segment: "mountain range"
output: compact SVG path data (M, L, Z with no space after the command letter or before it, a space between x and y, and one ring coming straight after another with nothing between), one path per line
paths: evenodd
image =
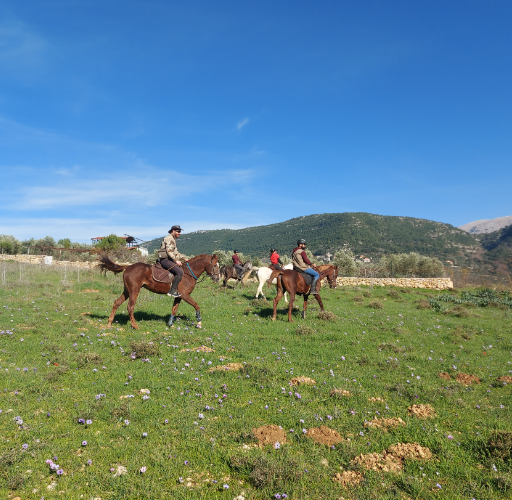
M421 254L463 263L481 247L478 241L466 231L445 223L411 217L385 216L359 212L360 213L340 213L320 214L298 217L279 223L236 230L224 229L192 232L181 235L178 245L179 251L187 255L194 255L222 250L230 251L237 249L246 255L262 257L268 256L269 248L274 247L282 254L290 254L296 244L298 238L305 238L311 251L316 255L324 255L343 248L350 248L354 253L375 257L385 254L416 251ZM149 242L148 249L150 253L160 246L163 236Z
M512 224L512 215L490 219L486 219L475 221L459 226L459 228L472 234L492 233Z

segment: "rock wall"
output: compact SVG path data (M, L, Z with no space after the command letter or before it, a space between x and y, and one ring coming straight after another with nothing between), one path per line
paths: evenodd
M407 288L422 288L440 290L453 288L453 281L449 278L376 278L346 277L337 277L337 286L357 286L361 285L386 286L391 286Z
M27 264L32 264L45 265L45 256L41 255L28 255L24 254L20 255L14 255L0 254L0 261L14 261ZM78 267L88 269L94 269L98 267L96 262L67 261L61 261L53 259L51 266L57 266Z

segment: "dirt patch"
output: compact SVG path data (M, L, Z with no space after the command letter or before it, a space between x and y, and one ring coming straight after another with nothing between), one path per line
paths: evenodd
M512 377L510 376L501 376L497 378L497 381L509 384L512 384Z
M433 455L429 448L423 447L417 443L399 443L388 448L388 452L401 459L406 459L427 460L431 459Z
M397 473L403 469L403 460L407 459L424 460L432 459L432 454L429 449L416 443L397 443L381 453L373 453L365 455L361 454L352 461L368 470Z
M223 371L239 371L244 369L244 365L240 363L227 363L229 364L213 367L208 370L208 372Z
M422 419L433 418L436 416L435 410L432 406L427 404L428 405L413 405L410 407L408 409L409 414L417 417Z
M179 351L182 352L188 352L192 351L197 352L214 352L214 349L210 348L206 346L202 345L203 346L192 348L186 348Z
M99 293L99 290L93 289L86 289L82 290L82 293Z
M335 430L322 425L317 428L311 428L307 430L306 436L312 439L317 443L324 444L330 446L343 441L342 436Z
M276 425L269 425L257 428L253 428L252 433L255 439L257 440L260 447L267 445L271 445L274 446L277 442L281 445L286 443L287 439L286 437L286 433L283 429Z
M82 316L90 316L93 314L90 312L83 312L79 314Z
M299 377L295 377L290 380L290 385L295 386L303 384L308 385L315 385L316 381L311 378L303 376Z
M364 455L362 454L356 457L353 462L368 470L372 470L380 472L389 472L396 473L402 470L402 460L395 456L384 451L382 454L374 453Z
M74 291L72 290L66 290L65 293L74 293Z
M367 401L372 402L378 402L385 403L384 399L380 397L372 397L367 399L369 400Z
M351 392L347 390L335 388L331 390L330 395L332 397L348 397L352 396Z
M405 422L399 417L395 417L393 418L384 418L380 419L376 418L371 421L364 424L365 427L370 427L378 429L381 428L385 430L391 428L395 428L399 426L406 426Z
M451 375L449 373L445 372L441 372L440 374L439 372L439 377L445 380L449 380L451 379Z
M476 376L467 374L461 372L459 373L458 373L456 377L456 381L464 385L470 385L474 382L478 384L482 383L481 382L480 378Z
M363 479L363 474L359 472L353 471L345 471L342 473L337 473L333 476L332 480L337 483L346 488L358 485Z

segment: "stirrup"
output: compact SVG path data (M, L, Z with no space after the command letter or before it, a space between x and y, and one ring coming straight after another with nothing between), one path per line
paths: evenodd
M168 292L167 295L174 298L178 298L181 297L181 294L177 291L173 292Z

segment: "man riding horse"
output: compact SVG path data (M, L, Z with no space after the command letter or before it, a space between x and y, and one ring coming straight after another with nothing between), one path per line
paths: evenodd
M169 235L164 238L158 253L162 267L174 275L174 277L171 288L167 295L176 298L182 297L178 290L178 286L183 276L182 261L187 262L188 260L178 251L176 241L180 236L182 230L179 225L175 225L168 231Z
M238 255L238 251L236 248L232 257L233 264L236 271L238 275L240 280L243 278L244 271L243 267L244 265L241 261Z
M299 239L297 242L297 247L293 250L292 255L292 259L294 270L311 275L313 277L313 281L310 288L310 294L317 296L318 292L316 289L320 274L311 267L309 267L313 265L307 256L305 249L306 247L306 239Z
M270 269L280 271L284 271L283 264L278 253L277 253L276 249L272 248L270 250L270 260L271 262Z

